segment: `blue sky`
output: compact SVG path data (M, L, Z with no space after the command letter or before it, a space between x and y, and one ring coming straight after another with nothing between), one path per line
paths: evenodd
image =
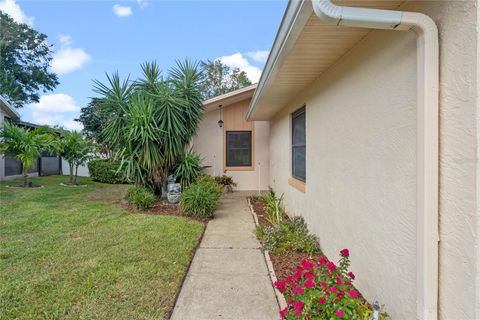
M118 70L121 75L136 78L139 74L140 62L156 60L165 72L176 60L188 57L201 60L221 58L224 63L245 70L253 82L257 81L287 4L287 0L259 1L150 1L145 0L125 1L32 1L0 0L0 10L7 12L16 20L32 25L35 29L47 35L50 43L54 45L54 60L51 68L59 74L60 85L53 91L43 95L40 102L20 109L23 120L42 124L61 125L70 129L79 129L79 124L72 120L78 116L78 109L85 105L94 94L92 90L92 79L105 80L105 72L111 73Z

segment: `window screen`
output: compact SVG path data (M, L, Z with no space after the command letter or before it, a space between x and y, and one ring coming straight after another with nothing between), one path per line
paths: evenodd
M306 182L306 144L305 115L305 106L292 114L292 176L297 179L301 181Z
M248 167L252 166L252 131L226 131L226 167Z

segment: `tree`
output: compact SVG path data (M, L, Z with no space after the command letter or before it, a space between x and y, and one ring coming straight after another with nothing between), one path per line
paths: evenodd
M78 167L86 164L89 160L93 158L95 150L93 143L83 137L79 132L75 131L70 132L66 131L63 135L59 148L61 156L68 162L69 166L69 183L77 186Z
M121 168L125 169L126 174L135 184L149 187L159 194L165 188L167 177L175 162L189 144L196 131L203 112L202 104L201 83L204 77L198 63L189 60L185 60L169 71L168 77L163 78L156 62L142 64L143 78L133 82L127 80L121 81L117 73L108 78L108 84L104 84L98 81L95 82L95 91L100 94L102 107L111 110L111 119L102 130L103 141L108 142L108 147L115 151L115 155L121 162Z
M206 78L202 86L204 100L217 96L239 89L252 84L244 71L241 71L237 68L232 69L217 59L213 61L209 60L201 63L202 69L206 76Z
M107 143L103 140L102 131L106 124L110 121L111 117L111 110L106 108L104 104L102 104L102 99L96 98L92 98L86 107L81 108L80 115L78 119L74 120L82 123L83 127L82 133L86 138L91 140L95 142L99 147L99 151L105 154L110 157L112 156L111 150L107 147Z
M28 170L33 167L35 163L43 151L54 151L57 145L56 145L54 137L49 131L41 127L31 130L22 128L8 122L4 122L3 127L0 131L0 152L13 156L21 161L22 165L23 186L28 187Z
M53 90L58 84L57 75L48 71L49 66L52 59L52 46L46 42L47 36L36 31L25 24L16 23L11 17L0 11L0 94L6 96L10 103L18 108L24 104L39 101L39 91L47 92Z

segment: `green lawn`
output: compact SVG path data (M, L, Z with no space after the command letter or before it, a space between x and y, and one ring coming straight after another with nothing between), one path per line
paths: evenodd
M115 186L95 183L85 178L79 181L89 185L84 188L69 188L58 185L67 177L54 176L32 179L34 183L44 185L42 189L5 188L9 182L0 182L0 319L165 319L173 307L175 296L180 287L188 263L203 229L203 224L179 217L127 214L119 204L125 186Z

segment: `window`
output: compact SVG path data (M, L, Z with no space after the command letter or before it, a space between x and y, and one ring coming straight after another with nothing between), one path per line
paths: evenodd
M252 131L226 131L226 167L252 167Z
M305 111L305 106L292 114L292 175L294 178L304 182L306 182L306 137L305 122L306 118Z

